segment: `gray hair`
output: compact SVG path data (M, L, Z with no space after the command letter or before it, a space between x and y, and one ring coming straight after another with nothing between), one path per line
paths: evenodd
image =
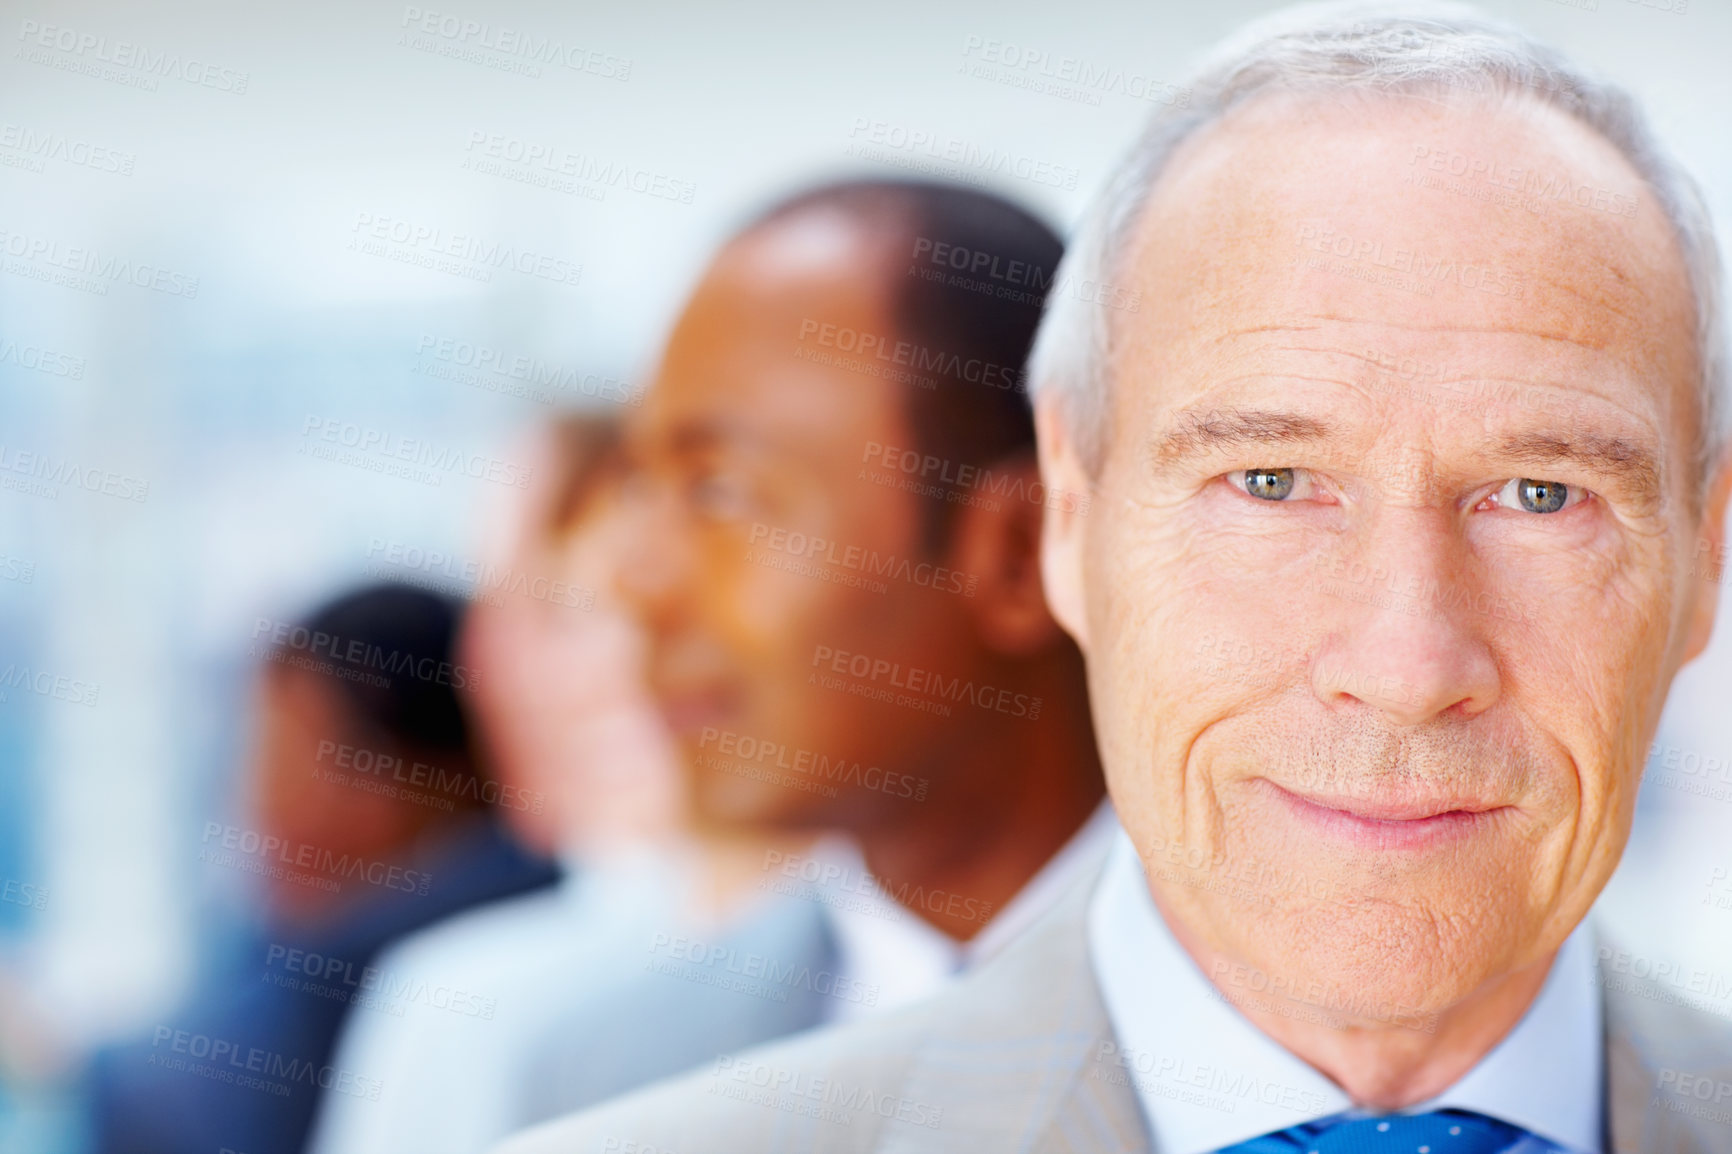
M1721 312L1720 261L1710 217L1695 183L1658 143L1632 97L1513 28L1465 5L1439 0L1394 3L1349 1L1293 7L1248 25L1208 55L1189 80L1190 100L1157 109L1139 140L1097 197L1054 278L1054 286L1114 285L1153 186L1177 147L1238 106L1264 93L1341 91L1426 94L1456 88L1493 94L1529 93L1590 127L1618 149L1650 188L1678 237L1696 306L1701 421L1696 448L1697 482L1705 481L1726 440L1726 355ZM1112 326L1100 292L1053 291L1031 355L1028 387L1032 398L1052 397L1088 471L1096 472L1104 449Z

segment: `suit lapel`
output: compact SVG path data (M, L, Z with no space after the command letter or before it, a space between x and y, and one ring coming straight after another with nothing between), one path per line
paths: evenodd
M956 1134L969 1134L969 1149L1047 1154L1147 1151L1145 1125L1132 1087L1111 1077L1118 1067L1093 1060L1103 1042L1115 1037L1087 955L1086 910L1094 879L1092 873L1025 941L979 972L966 998L951 998L934 1020L928 1038L913 1059L901 1092L905 1098L943 1110L938 1127L889 1126L879 1149L885 1154L931 1154L956 1150Z
M1016 948L979 974L965 998L949 998L911 1062L903 1096L944 1112L938 1128L887 1126L879 1149L885 1154L933 1154L955 1150L955 1135L969 1134L971 1148L1032 1154L1150 1154L1146 1123L1133 1087L1116 1076L1116 1065L1095 1061L1102 1042L1115 1039L1087 952L1086 913L1090 879ZM1601 972L1602 1003L1605 1008L1608 1154L1725 1154L1732 1149L1732 1091L1715 1103L1722 1086L1732 1086L1732 1024L1685 1006L1649 981L1607 982Z
M1606 1028L1606 1095L1610 1154L1723 1154L1732 1148L1732 1024L1681 1003L1676 992L1649 980L1608 972L1603 964L1596 965L1596 982L1601 986ZM1603 949L1596 951L1601 963L1610 955Z

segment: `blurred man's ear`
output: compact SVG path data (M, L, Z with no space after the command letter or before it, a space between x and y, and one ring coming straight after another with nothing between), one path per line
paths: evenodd
M1063 635L1046 607L1039 566L1043 491L1035 458L1029 455L1004 459L990 467L995 483L1000 476L1009 480L1000 493L980 493L981 504L957 506L952 529L951 563L966 579L978 579L974 593L966 602L987 647L1005 656L1026 656L1047 648Z
M1723 454L1708 487L1696 540L1692 545L1690 560L1695 586L1695 599L1683 660L1687 663L1702 654L1711 639L1719 602L1720 588L1727 571L1725 544L1725 522L1729 495L1732 491L1732 454Z
M1093 497L1091 479L1071 440L1057 402L1048 396L1035 405L1040 474L1046 489L1045 516L1040 548L1040 561L1045 597L1051 613L1086 655L1089 650L1084 582L1086 540L1084 530Z

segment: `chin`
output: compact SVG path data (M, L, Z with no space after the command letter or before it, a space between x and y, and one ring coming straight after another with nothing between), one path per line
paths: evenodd
M698 814L712 824L730 827L780 828L798 825L801 812L798 799L787 796L793 792L786 787L719 774L705 774L695 784L694 797Z
M1229 994L1236 986L1265 1000L1279 993L1335 1024L1435 1029L1435 1016L1464 1000L1489 979L1512 967L1519 945L1506 937L1514 912L1483 900L1478 901L1419 895L1396 901L1370 896L1320 900L1289 896L1273 906L1213 908L1204 915L1216 924L1229 952L1247 961L1251 974L1216 973Z

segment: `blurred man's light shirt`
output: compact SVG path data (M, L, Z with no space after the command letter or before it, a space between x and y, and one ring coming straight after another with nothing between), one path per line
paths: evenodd
M1163 1154L1201 1154L1304 1122L1352 1110L1352 1102L1334 1083L1258 1029L1216 990L1168 929L1149 894L1141 864L1127 835L1116 836L1089 912L1089 952L1120 1050L1091 1060L1088 1077L1126 1077L1142 1106L1154 1149ZM1414 1114L1451 1107L1476 1111L1534 1132L1508 1154L1603 1154L1603 1014L1594 984L1592 930L1585 921L1566 939L1535 1002L1510 1034L1444 1094L1410 1109Z
M1120 827L1109 802L1103 801L1089 818L1010 901L997 911L981 911L986 923L968 943L956 941L889 896L901 886L895 879L880 879L878 884L855 885L849 881L870 876L857 848L847 839L827 838L814 848L813 859L841 869L844 884L820 887L837 947L839 972L877 994L870 1003L838 998L827 999L828 1022L852 1021L919 1000L935 992L950 977L992 958L1058 902L1060 897L1102 863ZM924 896L942 907L950 903L951 894L934 892ZM958 902L967 903L971 895L958 894Z
M516 1125L513 1093L533 1038L548 1017L643 968L644 946L654 932L679 924L693 865L677 853L661 857L632 854L605 864L576 866L553 891L484 907L421 932L382 956L376 964L389 987L451 988L482 999L482 1014L461 1013L410 1003L401 1017L357 1007L347 1018L335 1065L379 1078L383 1093L377 1102L340 1094L325 1094L308 1149L316 1154L447 1154L480 1149Z

